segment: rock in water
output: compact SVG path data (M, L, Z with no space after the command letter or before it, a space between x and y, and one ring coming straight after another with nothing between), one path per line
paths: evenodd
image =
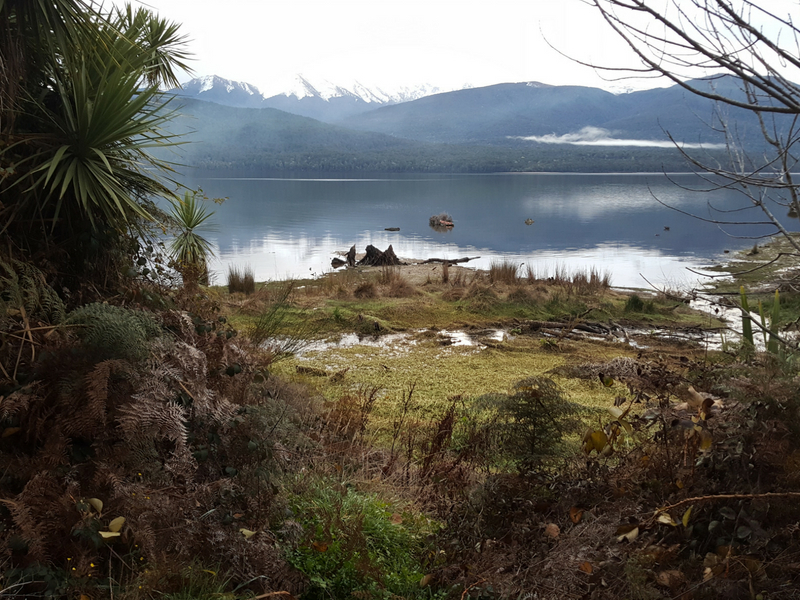
M356 255L356 249L355 245L353 245L348 252L346 256L347 265L352 267L356 265L355 257Z

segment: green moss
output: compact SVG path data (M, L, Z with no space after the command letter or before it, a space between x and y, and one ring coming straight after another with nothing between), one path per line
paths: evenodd
M528 377L544 375L557 367L567 364L608 360L616 356L634 354L628 347L592 344L591 348L562 341L562 352L549 352L529 345L531 340L522 339L501 349L454 346L443 347L434 341L416 343L412 340L397 343L380 351L368 346L357 346L304 355L303 360L291 359L276 366L276 373L290 378L295 376L295 365L312 366L333 372L349 367L344 382L337 384L321 380L319 391L331 401L347 391L364 385L380 387L383 391L375 409L373 428L380 429L388 427L404 394L414 385L413 418L423 421L439 414L447 404L447 398L459 395L470 398L496 392L508 393L515 383ZM614 392L593 381L571 379L553 375L553 379L560 385L569 400L590 407L605 407L613 404Z

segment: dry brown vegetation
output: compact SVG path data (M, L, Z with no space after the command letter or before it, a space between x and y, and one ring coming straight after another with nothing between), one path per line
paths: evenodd
M154 311L140 304L98 304L69 311L37 277L16 280L19 294L4 297L0 458L5 468L0 483L0 538L5 546L2 594L142 598L284 593L311 598L519 598L532 593L541 598L793 598L798 584L800 498L797 369L789 356L712 354L701 348L661 343L653 352L544 332L560 324L521 318L551 306L577 325L588 308L624 311L625 302L593 273L492 281L490 273L427 264L417 269L350 270L313 282L268 283L249 296L174 295L175 306ZM432 327L418 336L421 365L369 351L373 363L326 364L325 359L278 362L294 339L311 337L299 325L325 323L373 335L435 306L457 304L439 318L507 320L515 338L458 355ZM219 308L251 316L238 335ZM328 321L308 318L325 310L326 301L336 306ZM392 377L405 377L403 385L389 386Z

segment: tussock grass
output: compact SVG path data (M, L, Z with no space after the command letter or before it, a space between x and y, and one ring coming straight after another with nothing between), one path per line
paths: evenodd
M354 296L359 299L370 299L378 297L378 291L377 286L374 281L368 280L367 281L363 281L356 286L353 292Z
M306 294L309 296L322 296L340 298L349 297L354 289L364 280L364 275L353 269L346 269L328 273L316 280L309 283L306 287Z
M416 288L415 288L403 278L401 277L392 282L389 286L387 293L388 296L394 298L405 298L414 296L417 292Z
M581 269L571 272L563 265L556 266L551 275L549 271L537 272L529 263L526 267L526 278L528 284L545 284L556 286L568 295L599 295L611 288L611 275L607 272L601 272L596 268Z
M397 268L393 267L384 267L381 271L378 277L378 281L384 289L384 295L393 298L406 298L414 296L417 292L416 288L405 278Z
M497 284L516 285L519 280L518 274L519 266L515 263L508 260L492 261L488 274L490 284Z
M507 302L524 305L531 305L537 303L533 293L525 287L518 286L510 291L506 298Z
M466 292L464 298L467 302L470 309L477 312L485 312L489 311L499 304L499 297L497 293L487 286L477 283L472 283Z
M444 291L441 296L441 299L446 302L452 302L460 300L465 296L466 290L464 287L453 287Z
M227 285L229 293L242 293L246 295L253 294L256 290L254 274L251 266L248 265L244 267L229 266L227 278Z

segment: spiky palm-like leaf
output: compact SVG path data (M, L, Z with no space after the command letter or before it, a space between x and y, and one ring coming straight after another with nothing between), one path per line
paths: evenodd
M207 223L214 213L201 203L194 192L186 192L183 199L170 200L172 206L171 214L181 233L171 242L171 250L174 258L182 265L193 266L204 265L209 257L213 255L213 249L207 240L198 233L204 231L213 231L213 227Z
M24 91L41 85L49 63L62 54L60 49L69 47L89 25L84 15L93 12L89 3L83 0L0 0L0 88L0 126L4 130L13 125L19 106L19 101L27 95Z
M112 27L119 31L119 38L132 43L139 50L128 57L131 67L144 73L145 82L152 87L163 84L169 87L179 87L176 69L190 70L187 62L191 55L183 49L189 37L179 34L179 25L162 18L143 8L133 9L129 4L122 8L118 8L112 21Z
M168 165L155 160L146 153L147 149L170 142L170 136L159 129L171 116L163 104L158 104L156 88L138 90L138 78L119 69L93 86L86 68L79 68L72 76L56 81L61 111L48 115L52 128L52 142L29 159L40 164L32 171L36 177L27 191L40 190L38 211L52 214L55 223L61 215L65 202L72 202L71 210L81 212L94 226L96 216L101 216L106 223L123 226L136 217L151 218L139 203L139 198L151 195L170 196L171 191L144 169L150 166L168 170ZM48 203L53 203L52 211L45 210Z
M14 110L0 104L0 120L7 142L0 152L0 228L16 227L14 233L23 244L31 245L43 223L54 242L86 235L85 230L125 232L150 216L142 204L152 196L174 197L163 178L170 172L169 165L150 156L150 148L176 143L174 138L162 128L173 114L158 90L160 83L175 84L175 69L186 68L185 37L178 34L178 26L142 9L121 8L110 14L101 14L96 5L80 0L0 0L0 53L18 52L28 78ZM36 42L37 37L22 35L35 30L44 41ZM35 40L21 45L21 36ZM1 61L8 62L6 54L0 54ZM10 125L8 115L17 116Z

